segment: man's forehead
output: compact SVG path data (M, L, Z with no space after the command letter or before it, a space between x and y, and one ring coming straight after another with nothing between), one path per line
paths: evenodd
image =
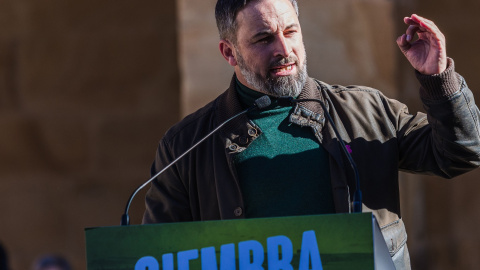
M266 28L270 29L272 26L281 27L286 27L290 25L298 23L296 11L288 0L268 0L262 1L252 1L243 9L237 15L238 24L240 27L245 26L251 30L251 28Z

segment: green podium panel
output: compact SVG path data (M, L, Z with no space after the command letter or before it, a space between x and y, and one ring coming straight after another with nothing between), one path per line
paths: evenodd
M359 214L341 214L233 220L173 223L92 228L86 228L87 264L88 270L148 270L163 269L167 270L206 269L210 270L279 269L323 269L327 270L354 269L395 269L377 224L371 212Z

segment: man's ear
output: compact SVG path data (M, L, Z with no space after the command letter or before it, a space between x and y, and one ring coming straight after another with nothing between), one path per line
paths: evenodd
M230 41L222 39L219 43L219 48L222 55L227 61L231 66L236 66L237 64L234 47L232 43Z

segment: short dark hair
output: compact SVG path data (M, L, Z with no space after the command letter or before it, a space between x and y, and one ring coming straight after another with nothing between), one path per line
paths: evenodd
M225 39L230 41L236 44L236 35L238 26L236 20L237 15L239 11L240 11L251 2L257 0L218 0L216 4L215 11L215 15L218 31L219 31L220 39ZM298 13L299 15L297 0L289 0L293 6L298 17Z

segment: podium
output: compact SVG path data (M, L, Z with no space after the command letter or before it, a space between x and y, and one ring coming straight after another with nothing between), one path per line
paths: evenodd
M342 214L250 219L155 224L91 228L85 229L86 240L87 270L160 270L180 270L193 269L212 270L279 269L322 269L326 270L355 269L377 269L386 270L395 268L376 220L371 213L360 213L356 214Z

